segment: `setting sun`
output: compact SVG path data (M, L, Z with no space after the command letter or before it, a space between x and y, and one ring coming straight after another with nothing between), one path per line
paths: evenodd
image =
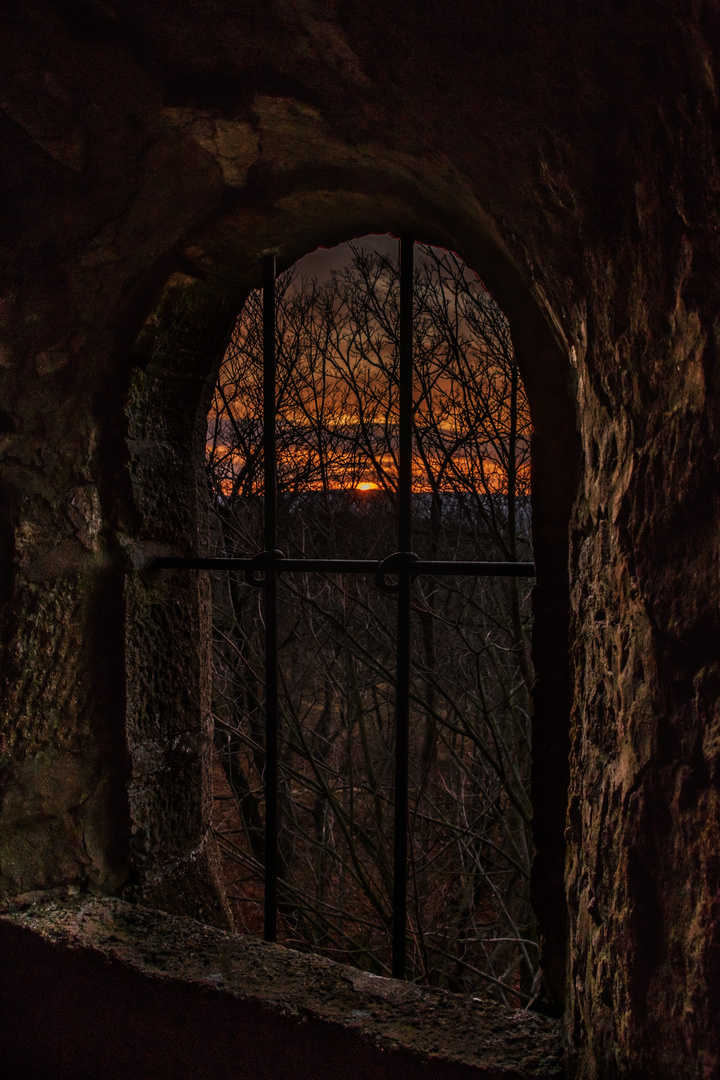
M357 484L356 490L362 491L377 490L379 489L379 485L374 482L365 481Z

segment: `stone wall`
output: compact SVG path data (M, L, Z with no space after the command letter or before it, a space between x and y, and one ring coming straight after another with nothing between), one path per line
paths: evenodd
M568 877L573 929L570 977L574 1037L584 1059L597 1057L599 1074L712 1076L720 1067L715 1009L720 989L720 917L718 844L720 768L718 745L719 640L717 299L710 284L716 277L705 230L717 213L706 201L717 188L709 130L697 114L685 133L680 160L647 151L654 171L636 184L632 222L619 235L612 258L600 243L587 267L593 284L588 305L588 347L579 367L578 389L586 469L572 527L574 705Z
M0 102L3 262L0 443L4 453L0 526L4 707L0 764L0 878L5 894L71 883L96 892L119 892L222 924L227 919L208 833L206 594L202 580L147 572L153 553L196 550L204 535L198 479L203 411L229 326L270 248L284 267L313 247L373 231L413 229L420 239L450 246L480 273L509 317L535 421L533 484L538 572L533 800L538 854L533 883L550 989L566 999L569 1052L581 1076L709 1077L720 1067L716 1018L720 1004L718 881L718 516L718 323L717 10L710 2L599 3L582 10L558 1L433 4L278 0L255 5L97 0L11 3L1 38ZM568 549L570 573L572 685L567 666Z

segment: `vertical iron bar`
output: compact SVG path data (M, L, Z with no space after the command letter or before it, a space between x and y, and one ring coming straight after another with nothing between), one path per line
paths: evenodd
M406 972L407 868L410 676L411 652L411 576L408 570L398 573L396 715L393 898L392 976L404 980ZM412 534L412 418L413 396L413 258L414 238L403 235L401 239L400 281L399 407L398 488L398 550L410 553Z
M264 938L268 941L276 941L278 857L278 685L277 574L269 566L265 572L265 682L265 815ZM277 512L275 416L276 355L275 344L275 255L265 257L263 268L263 426L264 466L264 535L266 551L273 551L277 545Z
M411 551L412 441L413 373L413 309L412 305L413 291L413 259L414 241L412 237L403 236L401 240L400 292L399 393L399 442L398 483L399 503L398 546L400 551Z

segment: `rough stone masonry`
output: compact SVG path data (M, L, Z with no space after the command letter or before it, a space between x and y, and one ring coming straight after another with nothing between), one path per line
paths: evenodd
M720 860L718 854L720 640L718 304L718 7L708 0L573 4L560 0L470 2L285 0L263 2L135 0L5 0L0 37L0 145L2 274L0 576L3 700L0 754L0 888L5 896L67 886L229 926L209 824L209 598L203 577L152 574L152 555L202 551L205 511L201 480L203 418L227 333L269 249L284 267L309 250L368 232L413 230L420 239L450 247L480 274L508 316L534 419L533 482L535 546L534 895L548 987L564 1012L568 1068L581 1078L708 1078L720 1074Z

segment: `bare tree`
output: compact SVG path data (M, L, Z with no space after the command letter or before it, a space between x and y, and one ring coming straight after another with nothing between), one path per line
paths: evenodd
M461 991L480 987L509 1003L529 1000L537 969L537 951L527 886L531 854L528 786L530 691L528 590L514 579L423 579L414 586L415 623L411 723L410 965L413 977ZM316 575L282 577L281 902L284 941L383 973L389 972L393 747L394 602L363 577ZM394 550L397 468L398 270L388 259L354 246L350 263L324 284L285 274L277 285L277 436L281 545L288 554L379 558ZM461 559L529 559L529 417L506 320L480 282L452 254L422 247L415 278L414 544L419 555ZM216 822L229 890L241 927L258 931L263 852L263 791L262 612L258 595L228 574L215 582L215 712L218 753L226 783L218 792ZM262 541L262 366L260 295L253 294L243 310L221 372L208 427L208 474L217 523L216 544L225 553L255 554Z

